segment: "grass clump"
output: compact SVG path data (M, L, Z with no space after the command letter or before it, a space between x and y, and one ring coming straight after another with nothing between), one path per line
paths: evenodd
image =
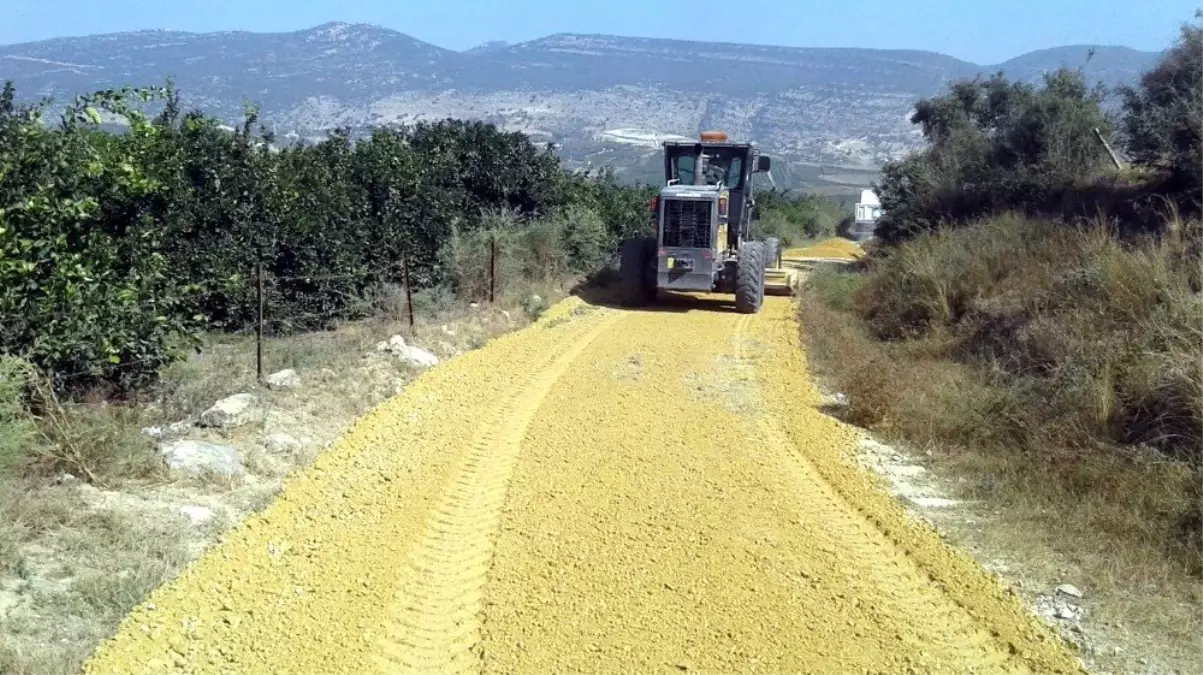
M38 435L36 427L26 408L25 398L33 369L27 362L10 356L0 356L0 473L10 471L25 462L32 451Z

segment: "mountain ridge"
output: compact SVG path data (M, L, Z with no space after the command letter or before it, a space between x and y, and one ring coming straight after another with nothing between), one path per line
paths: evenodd
M916 99L938 93L954 80L1005 72L1014 79L1031 81L1062 64L1081 65L1089 80L1112 85L1134 81L1160 54L1121 47L1060 46L1023 54L999 64L982 66L931 50L852 47L797 47L563 32L514 44L488 43L463 51L449 50L394 29L363 23L329 22L305 30L281 32L220 31L203 33L157 29L66 38L0 46L0 79L13 79L23 99L51 97L59 101L100 88L157 85L172 75L188 105L233 122L241 116L245 99L259 103L263 119L294 138L320 137L332 127L414 122L455 117L479 119L562 146L568 161L636 163L655 151L653 139L661 135L695 136L701 128L722 126L735 138L755 140L787 161L872 168L914 149L921 142L907 119Z

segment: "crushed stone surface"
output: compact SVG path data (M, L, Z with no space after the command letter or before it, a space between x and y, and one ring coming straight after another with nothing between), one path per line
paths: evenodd
M365 416L306 470L293 475L274 504L234 528L187 571L139 605L85 666L86 673L539 672L1080 672L1075 652L967 555L947 545L931 527L913 518L864 469L847 459L859 442L859 432L825 415L797 341L798 325L789 299L768 298L760 315L736 315L716 296L703 295L637 311L590 305L575 297L554 306L535 325L440 365Z

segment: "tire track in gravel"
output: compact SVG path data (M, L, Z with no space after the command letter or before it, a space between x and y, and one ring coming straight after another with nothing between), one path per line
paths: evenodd
M780 423L759 399L756 405L755 423L760 440L780 461L780 471L794 484L806 508L805 520L823 523L825 539L819 546L840 547L854 559L878 561L873 567L869 588L890 588L890 593L873 599L873 612L881 617L877 628L887 631L892 623L906 622L926 639L917 643L902 642L898 647L919 656L910 665L925 671L934 664L924 662L927 658L952 654L980 654L968 667L973 672L1022 672L1024 668L1008 645L1001 644L956 602L942 593L928 572L915 564L888 538L867 521L826 482L816 468L782 431ZM748 327L755 321L755 316L744 316L738 322L732 339L737 371L741 379L755 379L754 356L749 355ZM850 597L858 594L860 583L846 589Z
M289 478L275 502L237 526L176 579L157 590L126 617L114 637L101 645L84 667L85 673L264 673L371 672L397 669L382 658L385 629L405 613L397 599L408 579L406 565L422 542L428 542L433 513L462 475L480 430L488 427L494 413L605 324L616 319L614 312L570 298L549 309L535 324L443 364L422 375L399 396L389 399L357 421L336 444L322 452L312 465Z
M764 343L753 365L765 412L781 425L775 429L791 452L796 470L802 470L844 508L843 513L856 515L856 522L889 550L904 557L902 562L922 579L922 589L938 590L947 613L971 620L981 630L973 643L980 646L976 654L989 664L998 658L986 655L991 648L1009 655L1005 669L1012 672L1083 673L1085 668L1071 646L1035 616L1011 590L1006 588L967 553L949 545L932 525L915 518L851 456L864 432L832 418L820 410L820 396L810 375L799 332L808 330L803 316L800 324L793 303L779 302L751 320L757 340ZM909 647L912 654L931 653L921 643ZM866 539L846 537L840 540L853 545ZM911 613L912 620L924 621L923 613ZM982 642L982 631L991 639Z
M747 319L729 312L722 297L664 298L660 307L628 312L606 340L596 340L555 385L529 427L509 491L484 599L482 669L486 672L532 673L705 672L920 672L1011 673L1076 671L1073 655L982 570L930 532L902 521L903 509L851 467L843 473L840 455L855 450L858 432L816 410L789 300L769 299L760 315Z
M416 545L405 568L393 615L383 629L378 666L381 673L471 673L480 671L479 651L481 602L493 551L493 541L511 474L521 452L521 445L527 426L556 380L581 353L619 318L615 314L573 341L570 347L520 385L479 420L479 428L444 494L433 508L423 536Z

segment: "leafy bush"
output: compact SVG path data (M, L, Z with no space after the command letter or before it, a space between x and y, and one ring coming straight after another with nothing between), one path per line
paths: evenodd
M1063 69L1046 75L1042 88L1008 81L1001 73L985 81L963 81L952 84L946 95L920 101L912 118L930 145L926 150L884 167L878 191L884 212L875 232L883 241L894 242L953 223L1010 210L1037 210L1057 201L1064 190L1100 175L1109 159L1093 134L1095 129L1108 136L1111 127L1100 106L1105 92L1088 88L1080 72Z
M618 246L618 239L598 213L589 208L577 205L572 205L553 215L551 227L559 231L562 238L568 269L579 273L588 272L605 266L613 259Z
M1184 24L1178 41L1164 56L1156 67L1142 76L1139 86L1122 88L1124 116L1121 124L1126 136L1125 147L1132 160L1138 164L1164 171L1169 179L1168 189L1193 202L1200 208L1199 201L1203 200L1203 130L1200 123L1203 118L1203 26ZM1196 12L1196 18L1203 16L1203 12Z
M129 390L153 381L160 367L181 356L203 327L239 332L255 325L260 264L273 333L316 329L378 311L382 292L403 286L405 267L414 291L450 286L478 300L488 261L481 256L483 237L503 237L502 273L584 271L603 260L614 241L646 220L646 190L624 188L608 173L592 178L563 173L554 154L537 149L526 137L482 123L450 120L403 129L381 128L355 142L346 129L319 143L276 148L271 134L255 130L258 115L250 109L241 128L231 132L199 112L182 113L175 89L105 91L76 101L57 128L40 124L40 108L18 108L11 84L0 94L0 317L0 353L19 354L55 375L57 388L85 388L102 382ZM96 129L103 111L128 120L128 132L111 136ZM150 120L139 109L146 102L162 102L163 112ZM496 212L511 214L516 227L497 225ZM532 244L543 253L536 266L525 247Z
M753 238L777 237L785 247L797 245L806 240L836 236L841 226L853 217L836 202L823 196L803 194L796 195L774 189L757 194L756 199L760 218L752 223Z

